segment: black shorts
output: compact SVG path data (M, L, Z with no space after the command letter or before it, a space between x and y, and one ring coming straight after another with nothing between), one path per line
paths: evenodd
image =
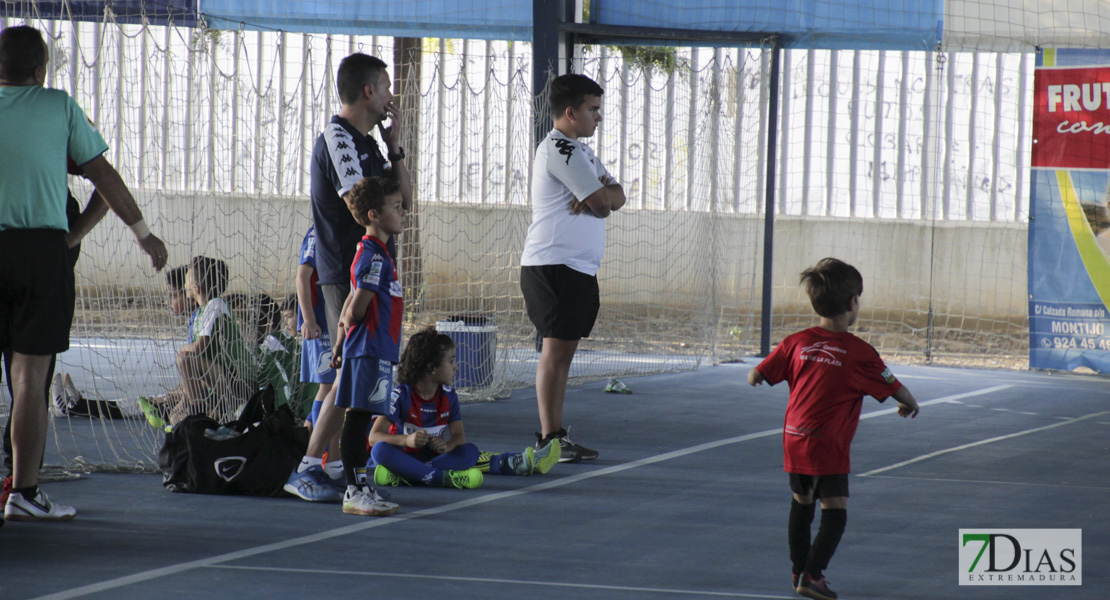
M819 476L789 473L790 488L795 493L802 496L808 495L810 491L814 491L814 498L849 497L848 480L848 474L823 475Z
M520 283L528 315L541 337L565 340L578 340L589 336L599 311L599 290L596 276L587 275L564 265L522 266Z
M69 348L69 332L74 312L74 275L65 241L65 231L48 229L14 229L0 232L0 348L28 355L50 355L63 352Z

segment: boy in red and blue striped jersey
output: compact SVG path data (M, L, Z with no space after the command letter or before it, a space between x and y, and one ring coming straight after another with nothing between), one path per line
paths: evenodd
M352 188L345 198L354 218L367 229L359 244L351 268L351 291L344 304L333 345L333 367L341 367L335 405L345 409L340 446L347 486L343 501L343 512L374 516L392 514L400 507L381 498L366 479L367 448L366 437L374 415L386 414L392 385L392 370L399 357L403 299L394 261L384 242L403 230L405 215L400 188L396 181L378 177L363 178Z

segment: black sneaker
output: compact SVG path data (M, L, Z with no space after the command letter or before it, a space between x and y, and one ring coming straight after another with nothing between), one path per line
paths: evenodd
M817 600L838 600L837 594L830 589L824 576L814 579L807 573L803 573L801 580L796 590L797 594Z
M583 460L595 460L598 456L598 452L575 443L569 437L566 429L561 429L557 432L548 436L557 438L561 446L560 463L577 463ZM538 440L536 444L537 449L545 447L548 440L538 433L536 433Z

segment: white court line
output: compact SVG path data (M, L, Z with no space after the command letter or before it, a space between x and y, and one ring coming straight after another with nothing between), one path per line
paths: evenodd
M967 483L977 485L985 484L1019 486L1028 487L1048 487L1053 489L1062 488L1096 490L1110 490L1110 486L1101 486L1081 485L1062 483L1047 483L1000 481L996 480L974 480L947 478L919 477L905 476L879 475L874 475L873 478L878 479L891 479L921 481L929 481L959 483Z
M717 592L707 591L596 584L589 584L496 578L445 576L421 574L406 574L390 572L357 571L339 570L223 565L218 565L211 568L234 570L242 570L320 575L360 576L380 578L395 578L503 584L598 590L609 590L627 592L645 592L659 594L672 594L738 598L749 598L775 600L793 600L798 596L786 596L755 594L735 592Z
M603 468L513 490L489 494L420 511L371 520L318 533L178 564L150 570L38 597L34 600L67 600L181 573L203 567L211 567L244 558L319 542L403 521L446 513L534 492L566 486L586 480L609 475L733 444L782 434L782 427L701 444L618 465ZM1012 387L1011 385L1001 385L918 403L923 406L950 402L968 397L986 394ZM896 408L868 412L861 416L861 420L898 412Z
M1070 418L1062 422L978 441L930 453L905 461L870 471L859 475L859 477L865 477L888 471L942 455L1003 440L1014 438L1071 424L1092 418L1110 414L1109 410L1074 418Z

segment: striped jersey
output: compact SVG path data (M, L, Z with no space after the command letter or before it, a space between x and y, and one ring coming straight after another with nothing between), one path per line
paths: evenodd
M403 312L403 300L401 288L394 263L383 242L372 236L364 235L357 248L350 272L352 291L357 288L372 292L372 298L361 322L356 323L348 329L344 345L344 358L373 357L396 363L399 359L400 337Z
M409 384L401 384L393 390L390 401L389 411L386 417L391 421L390 434L399 435L408 435L422 429L430 436L444 437L449 423L461 420L461 412L457 394L452 387L441 385L434 396L429 399L423 399ZM408 453L420 453L422 449L404 448Z

